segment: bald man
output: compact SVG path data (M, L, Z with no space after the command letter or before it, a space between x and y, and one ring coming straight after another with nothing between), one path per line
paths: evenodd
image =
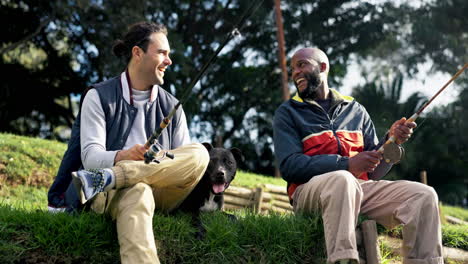
M359 263L359 258L356 244L355 229L359 214L364 214L388 228L403 224L403 263L410 264L433 263L443 263L438 202L438 198L433 188L414 182L377 180L389 171L392 165L382 160L382 156L377 150L388 136L395 136L397 144L401 144L408 140L416 123L412 122L405 123L406 119L402 118L393 124L388 134L379 143L374 126L366 109L351 97L343 95L328 86L329 61L325 53L318 48L306 48L296 51L291 60L292 78L297 89L297 95L281 105L275 113L274 124L274 139L275 151L282 176L288 183L288 194L293 205L295 213L320 213L323 219L328 259L328 263Z

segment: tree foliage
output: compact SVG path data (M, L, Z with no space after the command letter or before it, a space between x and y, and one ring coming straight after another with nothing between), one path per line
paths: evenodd
M462 117L468 113L468 90L464 90L456 102L446 107L440 107L424 115L417 120L418 126L415 130L413 136L404 146L406 154L400 164L395 165L386 179L404 179L420 181L419 175L424 169L428 175L428 183L437 190L442 200L454 204L460 204L468 192L465 181L468 168L468 162L466 146L468 146L468 136L464 132L468 128ZM374 82L355 88L353 95L359 102L365 106L373 120L379 135L383 137L393 122L404 116L408 117L417 111L428 99L418 93L414 93L403 101L401 95L403 84L403 79L401 73L388 85L378 85Z
M408 21L411 26L411 34L408 35L408 40L412 47L410 59L416 62L424 62L429 57L434 62L433 69L453 74L459 68L468 62L468 15L468 2L461 0L447 0L445 1L432 1L411 12Z
M192 79L251 3L245 0L215 1L186 1L182 0L165 2L139 0L130 2L118 0L109 1L76 0L62 1L6 1L2 2L2 18L4 22L13 26L3 28L1 46L16 45L16 48L3 54L0 66L7 77L2 84L0 101L2 130L22 134L53 137L54 127L65 124L70 126L74 116L66 98L73 94L78 95L88 85L116 75L125 68L125 63L112 57L110 52L113 41L121 35L131 23L148 19L168 25L174 65L167 71L165 88L177 96L181 96ZM231 41L195 88L192 97L184 106L195 137L237 146L243 149L249 161L245 168L256 170L260 156L269 157L269 163L264 165L266 174L273 170L271 120L275 109L280 103L280 76L277 64L277 43L272 1L264 1L260 8L249 18L241 30L242 36ZM364 52L383 39L386 32L383 25L393 21L374 5L349 1L284 1L283 10L285 26L287 49L291 50L308 45L320 46L330 55L333 83L338 84L346 72L346 65L350 54L354 52ZM17 53L26 53L31 56L39 52L44 55L44 59L29 65L19 60ZM49 21L45 26L41 26L44 21Z
M370 76L367 84L355 89L355 96L371 113L380 135L386 131L394 120L413 114L420 105L422 98L420 94L413 94L404 101L392 95L397 90L399 94L403 88L396 89L385 89L373 83L385 83L394 76L393 85L403 79L410 79L424 63L430 65L430 73L441 72L452 75L468 61L467 53L468 21L466 14L468 7L468 2L455 0L448 1L428 1L417 7L407 4L397 7L386 4L387 13L399 18L394 24L386 26L393 28L385 41L380 42L375 49L361 57L374 62L365 72ZM405 144L407 157L392 170L392 177L419 181L420 172L426 169L429 184L435 188L443 201L459 205L468 194L468 186L466 148L468 144L468 138L464 132L468 128L462 117L468 109L468 79L465 72L448 89L459 89L460 95L453 103L424 113L423 117L417 120L419 125L410 141ZM427 83L428 94L433 95L440 88L431 83Z
M0 131L50 138L57 138L57 127L71 125L74 119L73 100L89 85L117 75L125 69L125 62L117 59L110 53L113 41L121 36L130 24L144 20L156 21L168 25L173 64L166 73L164 88L179 98L185 93L188 85L214 51L222 42L252 1L242 0L206 0L200 1L178 0L161 2L144 0L126 1L67 0L63 1L3 0L0 4L0 21L9 26L0 29L1 70L4 76L0 92ZM378 5L363 1L339 0L291 1L282 0L286 49L290 54L299 47L315 46L324 50L329 57L331 66L330 79L332 87L339 89L353 55L375 61L382 66L370 71L376 77L368 78L369 83L357 89L355 93L361 103L369 109L381 136L393 121L414 111L421 104L422 96L417 93L404 102L400 100L402 80L416 71L418 65L426 61L434 61L434 69L450 73L466 59L467 32L466 1L458 0L428 2L419 7L407 5L396 6L390 1ZM274 112L281 102L280 87L280 72L277 61L276 31L272 1L264 1L260 7L246 22L240 30L242 35L231 41L195 87L190 98L183 106L187 114L192 134L195 139L208 141L228 147L235 146L242 149L246 157L245 169L272 175L274 168L274 155L272 145L272 120ZM452 115L460 115L466 111L465 101L461 100L439 113L435 120ZM374 71L390 64L390 72L405 72L391 83L381 85L385 73ZM453 131L466 146L466 138L460 134L467 124L448 122L443 124L456 126ZM413 173L401 164L404 179ZM411 160L411 167L421 167L418 160ZM429 134L417 137L427 140ZM465 160L456 161L462 165Z

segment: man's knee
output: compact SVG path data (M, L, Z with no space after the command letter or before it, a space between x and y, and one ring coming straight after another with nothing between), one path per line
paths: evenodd
M362 196L362 190L359 183L355 177L348 171L342 170L331 172L326 176L326 183L323 187L324 190L322 191L320 196L322 201L323 202L331 200L340 201L346 201L350 199L354 199L358 198Z
M355 187L359 187L359 184L357 180L354 176L353 174L348 171L344 170L340 170L332 172L331 172L329 176L329 181L334 185L342 186Z
M424 184L416 182L412 182L413 186L412 187L414 191L425 203L430 204L438 204L438 196L434 188Z
M155 206L154 197L152 188L148 184L142 183L138 183L133 186L129 187L125 194L121 199L121 204L125 206L129 206L134 208L137 210L141 210L147 212L151 214L154 212Z
M187 168L190 168L190 172L186 178L187 182L185 184L187 187L196 185L202 177L208 166L210 159L209 153L207 149L201 144L190 144L190 150L192 155L187 159L186 164Z
M192 144L185 146L189 149L186 150L190 152L190 154L187 158L186 163L185 165L189 167L193 168L193 170L205 170L208 165L210 161L210 154L209 154L207 149L201 144L195 143L197 144Z
M208 165L210 158L208 150L201 144L196 143L198 144L193 144L193 159L191 160L192 164L195 169L201 169L205 170Z

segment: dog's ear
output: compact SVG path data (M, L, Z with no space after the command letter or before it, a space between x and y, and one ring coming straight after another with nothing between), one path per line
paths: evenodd
M204 142L201 144L205 146L205 147L208 151L209 152L212 148L213 150L213 147L210 143Z
M231 148L230 150L234 157L237 163L243 162L244 161L244 157L240 149L233 147L235 148Z

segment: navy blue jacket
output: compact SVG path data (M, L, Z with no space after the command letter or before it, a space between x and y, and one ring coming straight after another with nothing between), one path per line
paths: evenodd
M328 113L315 102L305 102L297 96L285 102L276 110L273 125L275 151L282 177L288 182L288 194L291 199L296 187L308 181L314 176L337 170L347 170L349 158L363 151L375 150L383 143L378 140L374 126L366 109L351 97L342 95L335 90L330 89L331 104ZM366 180L378 175L385 175L392 166L382 161L373 175L363 174L359 178Z
M110 151L122 149L128 137L134 120L137 114L137 108L127 103L123 97L120 76L108 80L89 87L97 90L105 114L106 122L106 149ZM78 196L71 181L71 173L82 168L80 138L80 119L81 113L80 111L73 125L68 147L64 155L56 177L48 193L48 202L50 207L65 207L69 210L79 209L81 207ZM159 87L157 99L152 102L148 111L145 128L147 135L151 135L159 126L162 119L167 116L177 103L177 99L163 89ZM172 149L172 134L175 130L183 110L179 108L173 118L171 123L163 132L159 138L159 143L166 149Z

